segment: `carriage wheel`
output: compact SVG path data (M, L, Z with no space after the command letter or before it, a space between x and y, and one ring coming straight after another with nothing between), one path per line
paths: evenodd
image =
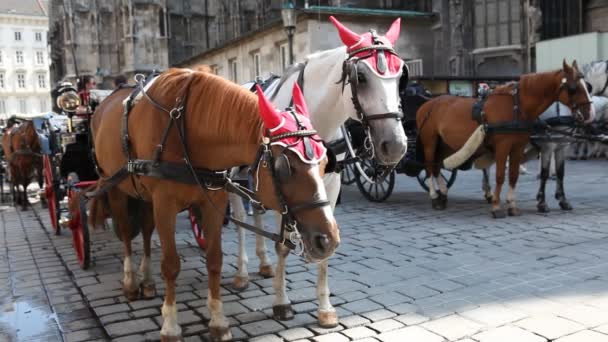
M191 206L188 211L189 215L189 218L192 230L194 234L195 239L198 245L202 250L206 250L206 242L203 235L202 222L202 215L200 207L196 206Z
M395 183L395 172L393 169L387 176L385 169L377 164L374 160L363 159L360 163L363 170L368 177L368 178L374 182L370 182L357 172L355 174L355 180L358 188L364 197L368 200L374 202L383 202L392 194Z
M341 173L341 183L345 185L349 185L353 184L356 180L356 172L355 168L353 164L348 164L346 165L345 165Z
M49 155L44 155L43 158L44 167L45 189L45 196L46 200L52 227L56 235L60 235L60 230L61 228L59 224L60 210L59 201L57 197L57 191L58 186L54 181L52 165L50 159Z
M81 197L77 212L73 212L70 222L70 227L72 234L73 244L80 267L84 270L88 269L90 265L90 246L89 233L87 219L86 205L85 200ZM73 201L73 198L69 199Z
M457 174L457 169L452 170L446 169L440 169L440 175L445 181L447 185L448 189L452 186L455 181ZM428 184L429 178L424 170L422 170L417 177L419 183L424 190L428 192L429 188Z

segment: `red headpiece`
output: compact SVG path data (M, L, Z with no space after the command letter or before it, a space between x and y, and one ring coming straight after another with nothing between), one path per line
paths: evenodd
M314 129L310 121L307 107L302 93L296 82L293 89L293 101L295 112L295 116L290 112L286 111L284 112L278 111L275 107L265 96L261 88L257 84L256 86L259 102L260 113L271 138L285 133L296 132L301 129L312 130ZM289 137L273 142L272 145L278 145L286 147L298 155L301 160L306 163L317 163L325 157L326 149L318 135L315 135L309 138L310 145L308 151L304 140L300 137Z
M364 57L371 53L373 55L360 61L366 63L379 77L394 77L400 72L403 66L403 60L393 53L378 50L370 51L368 50L353 54L357 57ZM347 53L350 54L358 50L366 47L370 47L374 45L374 39L371 32L360 35L347 28L334 17L330 15L330 20L338 30L339 35L342 41L347 47ZM397 18L391 26L384 36L378 36L374 38L378 41L384 46L392 48L399 37L401 25L401 19ZM378 57L380 53L385 54L386 60L386 70L378 67Z

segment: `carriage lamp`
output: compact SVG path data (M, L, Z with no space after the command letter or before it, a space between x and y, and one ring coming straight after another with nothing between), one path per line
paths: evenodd
M283 6L281 12L283 24L288 37L289 59L290 65L294 63L293 48L293 37L295 33L297 15L295 7L292 0L288 0Z
M76 92L72 91L67 91L58 96L57 101L57 106L63 110L69 113L75 112L78 107L81 103L80 97Z

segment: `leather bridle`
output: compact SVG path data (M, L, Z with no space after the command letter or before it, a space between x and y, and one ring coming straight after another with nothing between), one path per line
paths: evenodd
M559 89L559 92L566 90L568 94L569 105L575 117L578 121L584 121L584 117L579 108L586 105L592 105L592 101L588 101L576 102L573 97L576 95L577 89L580 84L580 80L584 79L582 75L577 75L573 80L569 82L566 77L562 78L562 82Z
M357 64L361 61L371 57L377 52L378 54L378 60L377 65L379 70L383 71L387 71L387 63L385 53L397 55L393 48L385 45L378 38L376 30L370 30L372 37L372 45L351 51L343 64L341 79L336 84L342 84L343 91L346 84L350 84L351 91L352 95L351 99L355 109L357 117L362 124L367 136L364 145L366 149L371 152L371 157L374 157L373 144L371 138L371 132L370 121L389 119L394 119L400 122L403 116L403 112L392 112L376 114L370 114L366 112L360 103L357 90L359 83ZM361 56L355 56L363 52L369 52L365 55Z

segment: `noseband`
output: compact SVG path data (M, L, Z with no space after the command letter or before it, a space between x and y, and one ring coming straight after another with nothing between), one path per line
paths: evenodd
M580 107L587 105L591 105L592 101L575 102L574 97L576 93L580 82L583 78L583 77L579 75L572 82L568 82L566 78L562 78L562 82L559 89L559 92L566 90L568 94L568 99L570 103L570 107L576 119L580 121L584 121L584 117L580 111Z
M373 56L376 51L378 54L377 66L379 71L386 71L388 67L385 53L397 55L392 47L386 46L379 40L376 31L372 29L371 31L373 45L355 50L349 53L348 57L343 63L341 79L336 84L342 84L343 91L346 84L350 84L351 91L352 95L351 99L358 117L362 124L367 134L366 143L366 149L372 151L373 158L373 144L371 144L370 121L386 119L395 119L400 122L404 114L401 112L392 112L377 114L369 114L363 108L359 100L357 88L359 83L357 65L359 61L364 60ZM358 57L356 55L362 52L368 52L366 55Z
M308 129L299 121L295 112L292 108L286 109L294 118L299 127L299 131L284 133L279 135L271 136L269 131L267 131L254 162L249 172L255 173L256 179L256 192L259 185L258 176L260 167L270 168L273 185L276 197L279 203L281 210L281 225L280 240L272 239L277 242L281 243L294 250L294 253L300 255L303 251L303 244L301 235L297 228L297 221L294 214L298 211L309 209L321 208L325 206L329 206L330 202L326 199L319 199L304 203L291 206L288 204L282 191L283 180L279 173L287 173L292 176L290 172L285 172L285 170L279 170L279 167L286 168L290 167L288 163L282 165L277 163L277 159L284 158L288 160L285 153L288 148L298 144L302 138L305 145L307 154L311 149L310 140L318 133L313 129ZM271 148L273 143L278 142L284 139L294 137L300 138L295 142L283 148L278 156L274 156Z

